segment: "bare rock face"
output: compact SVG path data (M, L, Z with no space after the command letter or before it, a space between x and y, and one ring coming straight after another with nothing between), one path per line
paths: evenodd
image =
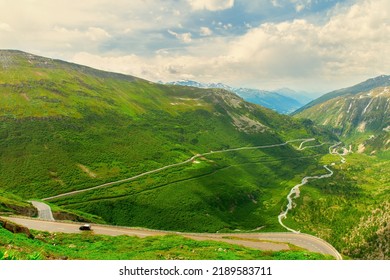
M34 236L33 236L28 228L14 223L3 219L0 219L0 226L9 231L13 233L20 233L24 234L29 238L34 238Z
M367 92L363 92L356 94L345 95L340 97L336 97L320 104L316 105L305 110L298 114L299 117L308 118L319 124L333 127L335 132L343 136L347 136L357 132L362 133L370 131L378 133L385 131L390 123L390 87L378 87Z
M38 213L36 208L32 206L20 206L12 204L5 204L5 203L1 205L8 209L9 209L9 211L15 214L31 217L33 217L37 216Z
M84 222L91 222L91 221L86 219L82 217L71 213L63 212L53 212L53 216L55 220L65 220L69 221Z

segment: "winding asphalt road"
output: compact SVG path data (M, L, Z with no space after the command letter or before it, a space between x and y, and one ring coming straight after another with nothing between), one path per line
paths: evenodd
M143 229L137 229L125 227L94 225L93 229L96 234L111 235L111 236L124 235L143 237L159 235L175 234L198 240L211 240L240 245L261 250L272 250L276 251L289 249L288 243L304 248L310 251L333 256L339 260L343 258L334 247L322 239L309 235L297 232L284 226L281 219L286 217L288 211L292 206L292 195L299 193L299 186L307 183L309 179L318 179L331 176L333 172L325 166L324 167L331 173L320 176L305 177L300 184L296 185L289 194L289 204L286 211L278 216L279 222L286 228L293 232L279 233L245 233L223 234L183 233L178 232L158 231ZM66 193L42 199L43 200L50 200L61 197L69 196L84 192L134 180L141 177L173 167L187 164L193 161L197 158L213 154L244 150L262 149L283 146L293 142L302 142L298 148L299 151L309 147L302 147L305 142L315 141L314 137L309 139L297 139L288 141L284 143L252 147L243 147L209 152L195 155L187 160L177 163L169 165L128 178L117 181L104 184L90 188ZM7 219L32 229L52 232L79 233L79 225L74 223L54 222L54 220L49 206L40 202L32 201L32 203L38 210L40 220L16 217L8 217ZM332 154L331 149L337 144L328 149ZM322 144L312 147L321 146Z
M35 201L28 201L31 202L34 207L38 210L38 218L43 220L54 221L54 216L53 218L52 212L50 206L44 203Z
M298 149L301 149L302 144L309 141L315 141L314 137L309 139L296 139L287 141L283 143L277 144L259 146L251 147L245 147L228 149L216 151L212 151L207 153L199 154L195 155L187 160L177 163L169 165L153 170L142 173L132 177L112 182L110 182L93 187L75 191L65 193L45 198L41 200L46 201L52 200L58 198L69 196L81 193L114 185L126 182L132 181L141 177L151 174L156 173L169 168L184 165L189 163L193 161L198 158L213 154L231 152L236 151L247 150L262 149L283 146L287 145L289 143L303 141Z
M92 227L94 233L98 234L114 236L124 235L141 237L171 235L178 235L200 241L209 240L228 243L261 250L266 250L277 251L290 249L288 243L301 247L310 251L332 256L339 260L343 259L334 247L325 241L310 235L304 234L297 234L288 232L282 233L231 233L223 234L193 233L187 233L163 231L135 228L113 226L99 225L94 224ZM79 233L79 223L64 222L40 220L31 218L13 217L2 217L2 218L27 227L31 229L51 232L74 233Z

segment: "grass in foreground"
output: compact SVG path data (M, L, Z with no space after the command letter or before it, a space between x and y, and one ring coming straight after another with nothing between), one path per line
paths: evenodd
M140 238L136 237L122 236L114 237L99 235L95 235L92 233L74 234L70 234L39 232L34 231L35 239L30 239L22 234L13 234L0 227L0 260L32 260L39 259L43 260L58 259L108 260L221 260L254 260L258 259L277 260L315 260L332 259L332 257L304 251L296 250L275 252L267 251L261 251L228 244L220 242L208 241L196 241L178 236L171 236Z

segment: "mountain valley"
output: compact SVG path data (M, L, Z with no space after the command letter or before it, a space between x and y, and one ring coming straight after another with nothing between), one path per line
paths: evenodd
M389 130L390 122L390 76L381 75L351 87L329 93L313 101L293 114L295 118L308 118L314 123L326 127L337 135L346 147L344 153L348 153L345 166L335 166L336 170L334 181L325 185L319 181L314 183L306 189L308 195L299 199L297 203L300 211L293 213L293 219L300 224L305 224L304 228L313 232L317 235L330 241L344 253L355 258L380 259L390 259L390 245L389 205L390 195L389 191L390 179L388 175L390 171L390 134ZM325 215L313 212L313 208L327 209ZM324 158L325 162L329 162L330 158Z
M230 148L281 143L291 139L315 137L324 141L333 137L326 132L266 109L246 102L230 92L220 89L200 89L158 85L133 77L99 71L85 67L13 51L3 51L1 55L3 63L0 75L2 83L0 88L2 120L1 129L2 140L1 145L1 188L25 199L42 198L114 181L187 159L194 154ZM134 183L117 186L108 190L112 199L95 200L93 192L85 195L90 198L81 205L73 202L76 197L59 204L98 215L106 215L105 220L111 223L152 227L164 229L215 231L225 228L256 228L263 225L264 215L254 210L263 205L254 202L262 196L256 182L258 172L265 172L268 168L262 161L273 161L276 166L283 165L283 158L297 158L306 163L295 167L291 164L291 171L266 171L278 182L277 191L287 188L298 172L303 172L308 168L315 168L315 153L295 151L291 146L252 152L238 152L235 159L204 159L198 164L176 168L169 172L158 174ZM228 181L225 172L221 172L228 164L235 165L234 170L243 174L241 179L233 175ZM208 175L215 179L196 180L191 183L179 183L194 178ZM274 202L270 209L277 212L282 200ZM172 201L166 205L161 201L169 197ZM272 195L276 190L270 188L265 195ZM277 227L277 222L270 222L267 227ZM243 168L242 164L252 164L251 169ZM199 222L188 223L188 219L199 219ZM184 187L172 185L176 181ZM250 215L259 216L259 222ZM205 183L215 180L213 184Z
M271 91L261 90L257 89L243 88L237 88L233 87L220 83L201 83L194 81L186 80L178 81L166 83L166 84L171 85L178 85L190 87L203 88L218 88L227 90L236 94L241 97L246 101L266 107L275 111L282 114L287 114L291 113L300 108L304 105L310 102L313 99L308 97L310 95L307 93L300 93L287 88L282 88L277 90Z
M359 259L389 259L389 224L387 220L389 191L389 140L389 93L386 85L362 87L363 91L346 93L316 104L291 116L279 114L273 110L245 101L251 94L242 88L241 97L224 88L205 88L158 84L131 76L102 71L71 63L42 57L18 51L0 50L0 212L36 216L34 208L26 201L46 199L58 217L71 220L184 232L280 232L286 230L278 223L278 216L287 206L286 196L305 176L320 176L327 172L322 165L328 165L335 173L327 178L308 182L294 199L294 208L284 222L287 226L325 239L346 256ZM339 142L343 142L331 153L329 147ZM338 153L345 155L346 162L342 162ZM85 190L65 196L57 195ZM175 244L185 241L169 240ZM254 99L261 93L256 91ZM245 252L252 259L251 252Z

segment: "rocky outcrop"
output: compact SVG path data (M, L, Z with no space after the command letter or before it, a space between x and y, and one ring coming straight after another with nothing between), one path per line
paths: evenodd
M34 238L34 236L33 236L28 228L14 223L4 219L0 219L0 226L9 231L13 233L20 233L24 234L29 238Z
M53 212L53 216L55 220L64 220L80 222L91 222L91 221L75 214L59 211L61 212Z
M38 213L36 208L31 205L32 206L20 206L12 204L8 204L4 203L1 205L8 209L13 213L16 214L31 217L36 217Z

